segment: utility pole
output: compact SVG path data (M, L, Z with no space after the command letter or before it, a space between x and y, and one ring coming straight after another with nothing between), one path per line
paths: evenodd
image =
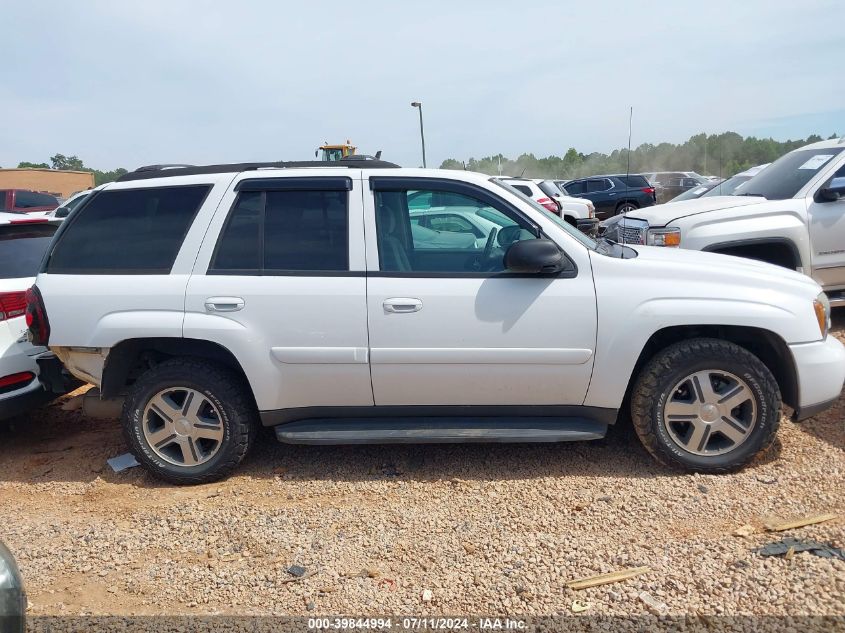
M419 112L420 133L421 137L422 156L423 162L423 167L426 168L426 156L424 134L422 104L421 102L416 101L411 103L412 107L418 108Z

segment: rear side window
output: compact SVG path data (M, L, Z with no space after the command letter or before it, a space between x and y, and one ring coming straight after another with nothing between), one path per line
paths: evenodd
M62 274L169 274L187 231L210 189L210 185L184 186L104 191L97 194L71 218L61 232L47 265L46 272Z
M348 271L348 190L343 190L285 190L279 191L241 191L221 234L210 269L219 274L246 274L298 272Z
M41 261L51 241L56 230L56 225L45 224L32 224L10 225L0 227L0 279L11 279L33 277L37 275Z
M17 191L15 195L15 208L57 207L58 203L57 198L48 194L44 194L28 191Z

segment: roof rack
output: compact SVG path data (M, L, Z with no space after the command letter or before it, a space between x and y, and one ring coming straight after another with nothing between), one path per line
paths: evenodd
M400 168L397 164L386 161L376 160L354 160L343 159L335 161L288 161L222 164L201 166L181 164L159 164L143 166L118 178L116 182L123 182L177 176L241 172L262 169L279 169L309 167L309 168L320 167L324 168L341 167L363 169L388 168Z

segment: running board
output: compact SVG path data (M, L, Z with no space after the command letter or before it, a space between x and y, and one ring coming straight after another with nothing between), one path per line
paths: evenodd
M845 306L845 291L833 291L828 294L829 301L832 307L840 307Z
M282 443L323 445L344 444L439 443L465 443L488 442L500 443L577 441L601 439L606 435L607 425L580 417L504 418L421 418L398 419L384 418L310 419L287 423L275 427L276 438Z

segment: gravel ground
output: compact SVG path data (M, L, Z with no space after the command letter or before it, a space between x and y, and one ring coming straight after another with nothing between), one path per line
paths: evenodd
M676 615L845 615L845 562L802 553L789 559L760 557L752 548L784 536L762 533L763 519L834 512L840 519L784 533L845 546L845 396L831 411L798 425L784 419L775 447L740 474L717 476L683 475L657 466L626 429L616 429L603 441L579 444L364 447L302 447L278 445L269 435L238 473L221 484L176 489L153 480L138 468L115 475L104 461L126 450L115 423L87 421L57 404L0 429L0 534L17 556L28 586L32 615L134 614L412 614L569 615L573 599L592 604L586 615L643 615L651 611L639 596L645 591ZM631 580L576 592L566 588L564 581L644 564L652 570ZM845 341L845 311L835 319L835 334ZM749 537L734 536L733 531L747 523L756 529ZM306 576L293 582L289 567L303 566Z

